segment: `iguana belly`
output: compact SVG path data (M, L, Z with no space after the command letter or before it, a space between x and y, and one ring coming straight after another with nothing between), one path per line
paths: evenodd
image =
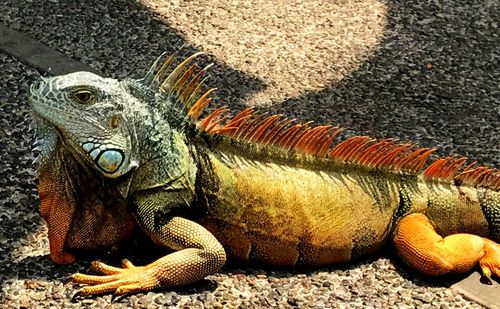
M211 157L213 176L217 178L216 183L208 199L208 214L200 222L213 233L225 247L229 255L237 260L262 262L274 265L322 265L348 261L352 258L378 249L388 237L393 216L398 204L398 193L389 182L375 185L375 180L368 177L356 178L340 173L315 171L292 167L252 162L236 162L228 163L215 157Z

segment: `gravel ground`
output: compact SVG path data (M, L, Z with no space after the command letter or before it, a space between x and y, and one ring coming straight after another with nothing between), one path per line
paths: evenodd
M204 49L215 55L202 60L215 62L211 84L219 88L217 101L238 109L249 102L260 103L272 111L321 123L337 123L350 129L349 133L414 140L421 145L438 147L441 154L464 154L477 161L500 166L500 115L498 29L500 6L495 0L469 1L386 1L363 5L345 0L333 8L325 4L325 9L341 11L336 19L324 18L329 28L311 32L306 40L296 36L298 26L318 23L313 8L307 7L298 11L283 5L263 10L259 16L252 16L247 9L224 2L211 8L206 0L200 0L196 11L183 1L106 1L25 1L3 0L0 9L0 21L12 28L27 33L33 38L112 77L140 76L152 60L163 51L174 51L186 43L185 53ZM237 265L230 265L201 283L184 289L135 295L119 300L112 307L159 307L168 305L180 307L262 307L266 306L295 307L407 307L476 308L480 306L451 291L448 286L461 278L429 279L414 273L401 263L388 248L375 257L344 266L317 270L239 269ZM0 53L0 69L3 74L0 86L0 259L1 303L6 307L106 307L110 301L110 295L84 300L77 304L68 302L77 287L61 285L62 280L75 271L85 269L91 258L83 259L71 266L57 267L49 261L45 226L39 217L31 150L32 136L27 130L26 88L39 73L7 55ZM116 263L118 257L131 256L134 261L148 261L147 254L137 255L133 246L125 251L104 256L104 260ZM254 38L260 36L264 52L256 59L250 59L241 44L252 50ZM313 52L323 44L335 51L335 45L344 52L320 62L324 54ZM290 81L309 80L313 86L303 85L290 88ZM310 60L294 55L302 50L314 53ZM343 24L356 38L339 34ZM266 7L261 2L245 1L256 7ZM247 27L268 22L268 27ZM322 86L318 81L322 75L327 82ZM368 7L376 8L376 15L369 13ZM275 17L289 20L280 24ZM357 56L345 56L350 50ZM231 26L224 28L225 18ZM372 32L357 28L370 27ZM320 2L310 1L317 8Z

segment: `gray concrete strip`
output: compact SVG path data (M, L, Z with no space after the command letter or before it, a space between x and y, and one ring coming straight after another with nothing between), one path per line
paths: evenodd
M0 50L16 58L20 61L37 69L50 74L58 75L65 74L77 71L88 71L98 73L97 71L71 58L64 54L54 50L43 44L33 39L27 35L21 32L13 30L0 23Z
M476 302L488 308L495 309L500 309L500 294L498 291L500 286L498 282L493 281L492 285L488 285L480 283L481 275L476 271L471 274L471 275L464 279L452 285L451 289L460 293L467 298Z

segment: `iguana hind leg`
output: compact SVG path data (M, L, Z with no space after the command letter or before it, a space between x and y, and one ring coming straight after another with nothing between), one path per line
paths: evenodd
M451 273L462 273L471 270L475 265L479 263L483 273L488 278L493 274L500 278L500 245L490 240L471 234L454 234L443 238L436 231L428 218L423 214L410 214L401 219L394 232L394 242L398 253L407 264L416 269L428 275L436 276Z
M72 276L66 281L89 285L80 289L76 296L82 296L100 294L114 291L116 296L137 292L142 292L158 288L186 285L200 280L206 276L219 270L225 262L226 256L223 248L214 236L199 224L180 217L173 217L160 228L159 233L156 237L158 241L178 251L169 254L145 266L135 266L127 260L122 261L122 268L113 267L100 262L92 262L91 269L104 275L89 275L77 273Z

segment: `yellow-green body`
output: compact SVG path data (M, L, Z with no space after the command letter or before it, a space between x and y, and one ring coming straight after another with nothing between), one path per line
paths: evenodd
M489 236L488 223L481 208L478 189L445 182L427 181L423 177L395 171L385 171L340 164L327 160L302 156L280 160L276 163L262 159L264 155L275 157L280 155L266 149L260 149L247 145L229 149L222 143L219 150L208 152L207 163L202 168L212 170L201 177L212 177L212 181L205 181L203 191L207 198L206 214L199 221L223 244L230 256L237 260L262 262L274 265L324 265L348 261L353 258L373 252L379 248L390 238L393 227L402 216L414 212L426 213L443 235L461 232L466 232L482 236ZM498 192L481 189L485 193L498 197Z

